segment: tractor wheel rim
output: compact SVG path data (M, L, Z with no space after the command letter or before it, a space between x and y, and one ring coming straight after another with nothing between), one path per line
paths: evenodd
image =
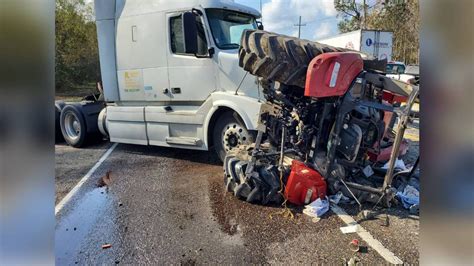
M222 135L223 145L226 152L228 152L234 148L240 145L249 144L249 135L247 131L237 123L231 123L224 128Z
M79 138L81 131L81 127L80 122L78 118L74 113L68 112L65 116L65 121L64 125L66 134L70 139L74 140L78 138Z

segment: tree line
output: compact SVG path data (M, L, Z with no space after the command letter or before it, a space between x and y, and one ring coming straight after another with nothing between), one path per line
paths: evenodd
M93 9L91 4L87 4L84 0L56 0L56 41L55 66L56 78L55 85L58 92L86 86L93 87L95 82L100 81L100 73L96 27L93 17ZM402 61L408 64L417 64L419 60L419 33L420 21L418 0L380 0L370 1L370 5L364 0L334 0L335 7L342 19L338 24L338 28L342 33L360 29L388 30L394 32L393 47L393 60Z
M89 86L93 87L95 82L100 80L100 72L98 50L96 27L93 17L93 8L83 0L56 0L56 16L55 21L56 25L55 50L55 84L57 92L69 90L79 87Z

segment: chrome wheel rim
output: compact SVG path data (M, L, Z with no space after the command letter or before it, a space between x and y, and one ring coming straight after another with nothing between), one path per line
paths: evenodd
M69 139L76 140L80 135L81 131L81 127L80 122L78 118L75 113L69 112L65 114L64 122L64 126L65 132Z
M232 123L224 127L222 134L222 141L224 149L227 152L240 145L249 144L250 142L250 137L247 131L237 123Z

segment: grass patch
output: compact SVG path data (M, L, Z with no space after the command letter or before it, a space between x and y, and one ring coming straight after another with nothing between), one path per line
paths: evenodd
M87 83L89 84L81 85L77 85L64 89L56 90L55 95L55 100L61 100L69 102L77 102L81 101L83 97L93 94L98 93L98 91L95 83Z

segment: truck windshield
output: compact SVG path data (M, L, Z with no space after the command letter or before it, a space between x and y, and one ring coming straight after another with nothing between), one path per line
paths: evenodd
M207 9L206 12L214 40L218 48L226 50L229 49L238 49L240 45L240 41L242 33L245 29L256 29L257 27L255 17L250 15L234 11L227 10L221 9Z
M386 73L389 74L403 74L405 71L405 66L400 64L398 64L388 63L386 67Z

